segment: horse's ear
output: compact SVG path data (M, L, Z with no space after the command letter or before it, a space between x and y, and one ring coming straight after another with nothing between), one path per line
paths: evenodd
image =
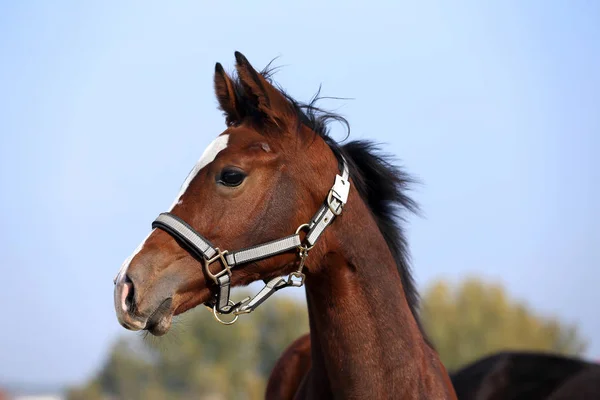
M237 101L235 93L234 84L230 77L229 77L220 63L216 63L215 67L214 82L214 89L219 104L219 108L223 111L226 117L226 124L229 125L241 121L241 115L237 106Z
M271 120L277 125L286 120L286 115L293 115L291 105L282 93L266 80L264 76L256 71L249 62L244 55L236 51L235 53L236 63L236 67L240 81L242 84L246 93L259 111Z

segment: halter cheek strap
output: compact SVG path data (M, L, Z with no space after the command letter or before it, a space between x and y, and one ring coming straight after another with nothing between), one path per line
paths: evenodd
M350 186L348 165L342 157L341 175L336 175L334 184L330 190L324 203L313 217L309 223L301 225L293 235L232 252L222 251L180 218L170 213L161 213L152 224L152 227L161 229L180 241L187 251L203 261L205 272L215 283L218 287L215 298L206 305L211 307L217 320L225 324L231 324L235 322L240 314L251 312L277 291L288 286L301 287L304 282L304 275L302 271L308 252L316 243L318 239L324 231L342 211L343 207L347 202ZM267 258L289 251L294 249L298 249L300 261L298 270L294 272L286 279L282 277L275 278L268 282L258 294L251 298L247 298L237 303L233 303L230 299L231 269L240 265ZM217 315L233 313L236 317L230 322L222 321ZM212 272L210 265L218 261L223 266L219 272ZM306 229L305 245L301 241L299 232Z

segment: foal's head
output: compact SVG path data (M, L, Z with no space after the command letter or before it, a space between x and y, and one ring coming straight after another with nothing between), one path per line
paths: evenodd
M225 115L227 128L209 145L183 184L170 212L183 220L221 249L240 249L293 234L300 225L308 222L326 197L338 170L338 160L325 140L308 127L298 105L270 83L267 74L257 72L242 54L236 53L237 78L233 79L217 63L214 78L215 93L221 109ZM146 329L157 336L168 332L172 317L210 300L213 295L214 283L207 275L200 260L193 256L175 239L163 230L155 228L123 265L115 281L115 307L120 324L131 330ZM231 279L232 286L243 285L259 280L264 280L291 273L296 265L297 253L291 251L267 259L248 264L234 270Z

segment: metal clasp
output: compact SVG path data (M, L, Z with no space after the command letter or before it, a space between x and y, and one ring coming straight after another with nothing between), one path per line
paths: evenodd
M233 310L233 314L237 317L241 314L251 313L253 311L276 292L287 287L300 287L304 285L305 276L302 272L309 249L307 246L299 246L299 252L300 262L297 270L289 274L288 278L286 279L282 277L275 278L266 283L264 287L252 298L248 298L239 303L236 309Z
M233 312L234 315L238 316L241 314L247 314L253 311L276 292L281 289L285 287L289 286L286 280L282 277L278 277L271 280L265 284L265 285L254 297L245 299Z
M314 246L302 245L298 246L298 253L300 260L297 270L290 273L287 279L283 277L275 278L266 283L264 287L252 298L248 297L236 304L229 299L226 313L217 309L217 303L213 304L208 308L212 308L213 314L216 320L222 324L227 325L233 325L238 319L239 315L251 313L253 311L276 292L286 287L299 287L303 286L305 279L305 275L302 271L309 252ZM220 287L218 278L226 274L231 275L231 268L228 264L226 259L227 251L221 251L217 248L214 249L217 253L213 258L203 260L206 272L215 282ZM210 271L209 265L219 259L223 266L222 270L215 274ZM234 318L230 321L222 320L219 316L224 314L233 314ZM310 228L309 224L302 224L296 231L297 235L301 230Z
M223 275L227 274L231 277L232 273L230 267L227 262L226 257L228 253L227 251L222 251L218 248L214 248L217 253L215 256L209 259L204 258L204 267L207 274L218 286L219 284L218 278ZM209 266L214 262L220 260L222 265L223 265L223 269L215 274L211 273Z
M288 286L299 287L303 286L305 279L305 275L302 271L304 267L306 258L308 257L309 250L313 247L303 246L301 245L299 248L299 252L300 262L297 270L289 274L288 280L287 282Z

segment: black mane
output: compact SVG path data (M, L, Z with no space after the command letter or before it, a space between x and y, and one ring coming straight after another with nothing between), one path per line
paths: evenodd
M413 315L422 331L419 315L419 308L420 298L411 272L410 257L407 240L401 222L405 221L406 213L419 213L419 206L407 193L411 185L416 182L412 177L395 164L391 156L382 154L378 145L372 141L362 140L356 140L340 145L328 134L327 123L331 121L341 122L348 127L349 135L349 124L342 116L321 110L314 103L320 99L317 95L307 104L301 104L286 96L295 107L302 123L314 131L325 140L339 160L341 155L347 160L355 186L362 199L366 202L392 254L398 269L408 304Z
M307 127L324 139L339 160L341 155L348 161L350 174L360 195L372 212L377 224L391 251L397 266L409 307L423 334L418 313L419 305L419 296L411 272L408 246L404 231L400 223L404 221L406 212L418 213L419 209L418 204L408 196L407 192L415 180L395 164L389 155L382 155L376 143L364 140L351 141L341 146L329 135L328 122L339 122L347 128L348 136L350 131L348 121L341 115L326 111L315 104L324 97L319 97L320 91L306 104L292 98L281 88L276 86L270 79L274 70L269 64L260 74L283 94L295 110L298 122ZM245 116L252 116L261 119L260 112L254 107L254 103L245 93L239 79L233 78L238 107L243 108Z

